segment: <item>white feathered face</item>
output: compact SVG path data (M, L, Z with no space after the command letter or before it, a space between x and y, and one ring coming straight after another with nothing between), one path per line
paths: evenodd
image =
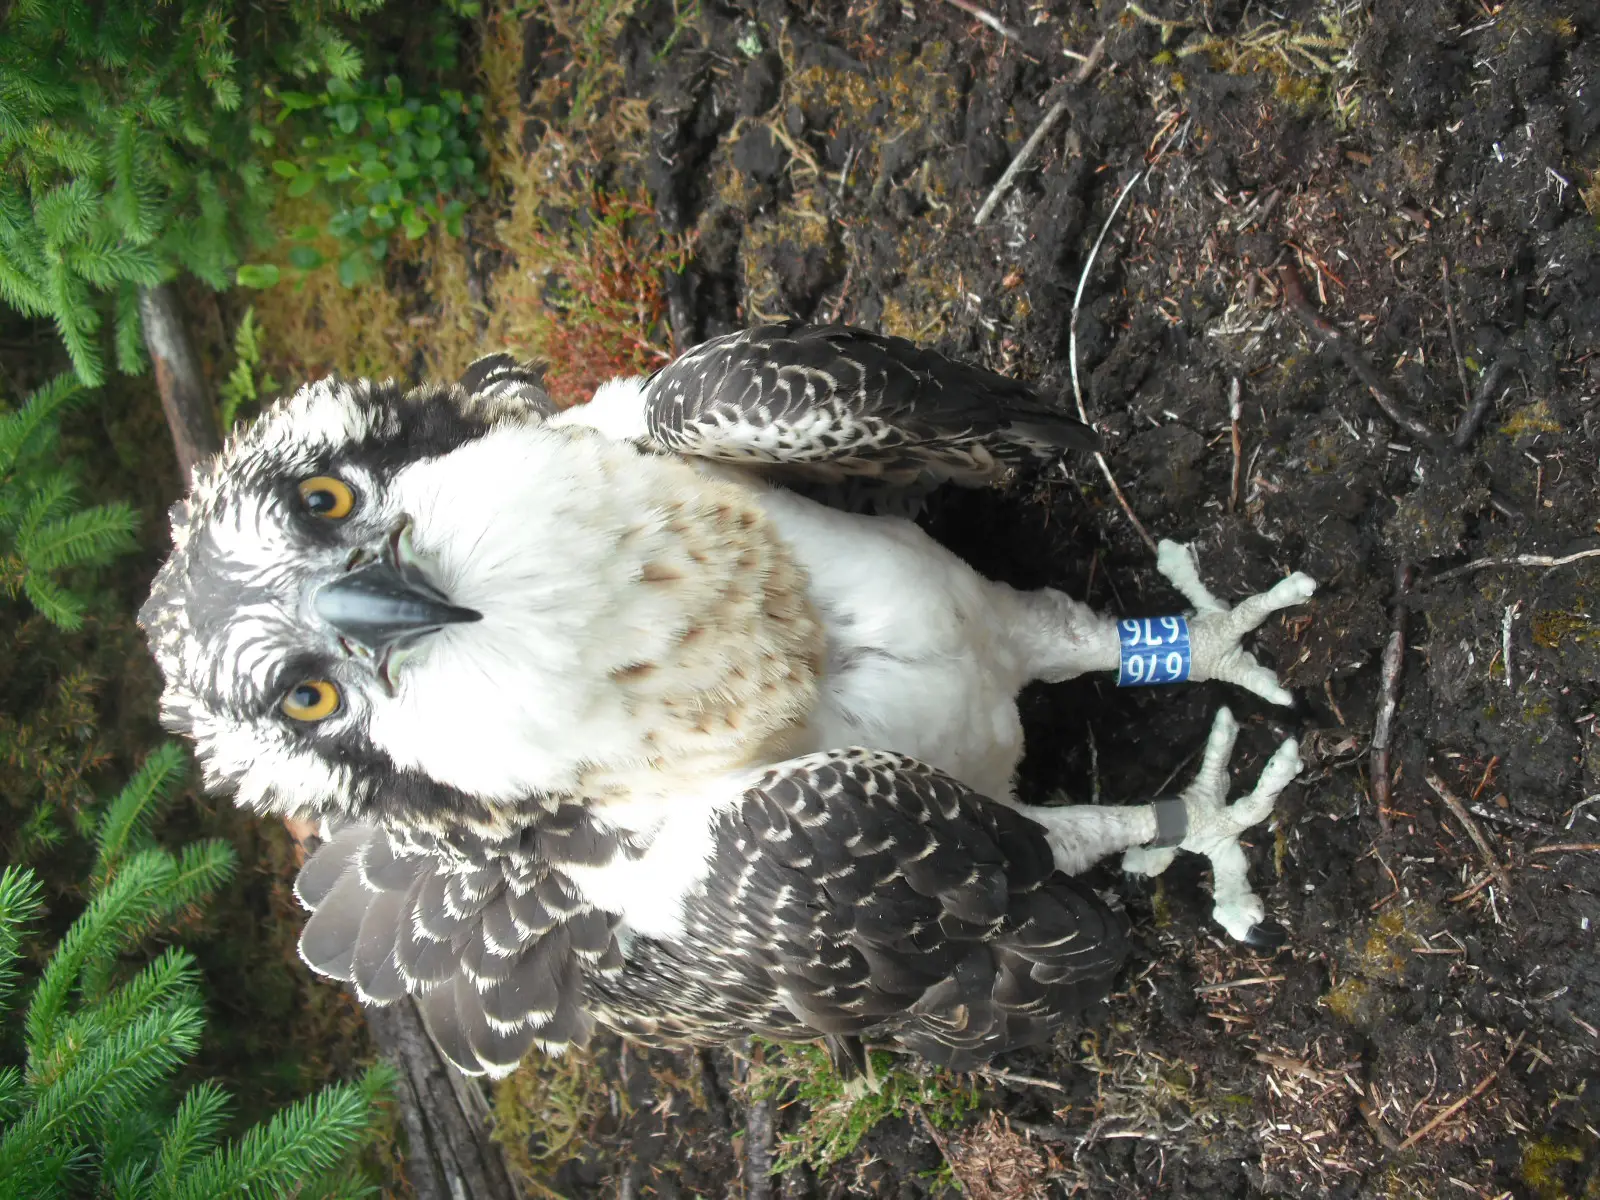
M551 501L584 486L572 477L566 436L534 419L479 419L449 389L323 381L278 404L230 445L173 512L174 554L159 574L140 617L166 678L163 723L194 738L210 786L235 790L241 802L258 809L407 817L496 826L512 813L551 803L544 791L557 776L548 749L560 745L561 698L540 694L539 680L559 679L580 639L585 614L546 565L563 560L577 532Z

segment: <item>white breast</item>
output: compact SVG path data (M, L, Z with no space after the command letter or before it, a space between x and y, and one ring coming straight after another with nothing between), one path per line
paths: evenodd
M1028 674L1010 639L1006 606L996 604L997 588L913 524L898 518L864 516L833 510L784 490L772 489L760 501L810 579L810 596L827 630L828 654L819 705L809 723L808 751L860 745L907 754L946 771L985 795L1008 799L1023 743L1016 697Z
M745 771L709 779L701 787L668 795L640 795L607 803L599 809L600 817L648 847L639 859L620 852L601 866L568 866L561 868L588 903L621 917L621 935L675 940L684 934L684 900L707 876L714 847L714 824L721 814L736 805L759 772Z

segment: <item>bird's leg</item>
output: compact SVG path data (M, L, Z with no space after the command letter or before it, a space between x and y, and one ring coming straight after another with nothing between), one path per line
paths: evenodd
M1158 816L1155 805L1123 806L1066 805L1045 807L1015 804L1017 811L1044 828L1058 870L1069 875L1080 874L1108 856L1145 845L1159 837Z
M1217 713L1196 779L1174 799L1138 806L1015 806L1020 812L1044 828L1059 871L1076 875L1111 854L1122 852L1125 872L1156 876L1168 867L1180 849L1207 856L1213 868L1213 917L1236 939L1261 945L1266 936L1263 931L1264 905L1249 887L1247 862L1238 840L1241 832L1267 819L1278 796L1301 768L1295 739L1287 739L1268 762L1251 794L1228 806L1228 764L1237 735L1237 722L1225 707Z
M1271 613L1303 602L1315 592L1316 582L1302 572L1292 573L1266 591L1244 599L1231 608L1219 601L1200 580L1193 553L1183 545L1164 538L1158 548L1157 569L1195 608L1187 618L1190 662L1186 677L1196 682L1209 679L1231 682L1276 704L1291 705L1294 697L1280 685L1275 673L1259 663L1240 643L1244 635L1260 626Z
M1241 646L1241 640L1275 612L1302 602L1315 592L1315 582L1303 573L1292 573L1265 592L1247 598L1231 608L1219 601L1201 582L1191 553L1179 543L1162 541L1156 567L1193 606L1194 612L1181 616L1117 620L1050 588L1024 593L996 583L996 603L1020 657L1025 678L1057 683L1094 670L1118 671L1119 685L1218 680L1232 683L1276 704L1289 705L1293 698L1270 671Z
M1269 818L1277 798L1302 767L1295 738L1285 739L1263 769L1252 792L1230 805L1226 802L1230 783L1228 766L1239 726L1226 707L1218 710L1196 778L1176 799L1159 804L1182 803L1185 827L1176 845L1131 847L1124 854L1122 866L1129 873L1157 876L1168 867L1179 849L1203 855L1211 861L1213 876L1213 917L1234 939L1260 945L1273 940L1263 924L1266 908L1249 886L1247 862L1238 835Z

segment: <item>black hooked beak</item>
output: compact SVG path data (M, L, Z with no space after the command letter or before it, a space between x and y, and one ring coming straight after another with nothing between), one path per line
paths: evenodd
M347 639L369 649L375 655L382 655L447 624L479 621L482 614L472 609L454 605L413 566L402 559L399 534L391 537L387 552L381 560L351 570L318 588L311 601L316 613Z

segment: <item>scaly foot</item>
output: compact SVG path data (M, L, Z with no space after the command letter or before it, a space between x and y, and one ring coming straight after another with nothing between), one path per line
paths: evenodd
M1281 686L1275 674L1239 645L1243 636L1260 626L1271 613L1306 601L1316 590L1316 582L1300 571L1289 575L1267 591L1248 598L1230 608L1218 600L1200 580L1193 555L1187 547L1164 538L1158 547L1157 569L1196 609L1189 619L1191 658L1189 679L1196 682L1211 679L1233 683L1274 703L1287 706L1294 702L1291 693Z
M1213 866L1213 917L1234 939L1268 949L1282 939L1265 920L1265 907L1249 886L1247 861L1237 838L1243 831L1268 819L1278 796L1302 768L1295 739L1287 739L1266 764L1253 791L1230 806L1227 802L1229 783L1228 765L1239 728L1231 712L1225 707L1218 711L1195 780L1180 795L1186 824L1179 844L1162 848L1136 847L1125 852L1122 864L1126 872L1154 876L1167 869L1179 849L1206 856Z

